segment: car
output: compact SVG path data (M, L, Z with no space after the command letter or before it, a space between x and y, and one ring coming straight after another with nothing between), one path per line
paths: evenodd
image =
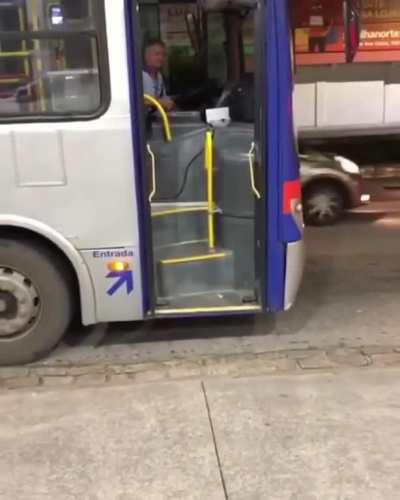
M300 168L302 187L304 220L307 225L320 226L332 225L340 220L347 209L354 208L370 201L370 196L362 190L362 179L359 166L347 158L330 153L323 153L312 151L300 155Z

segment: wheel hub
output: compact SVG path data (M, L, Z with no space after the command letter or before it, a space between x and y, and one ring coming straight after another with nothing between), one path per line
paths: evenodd
M322 194L320 195L315 195L308 203L309 210L310 214L316 216L321 219L325 217L333 217L338 209L336 200L333 198Z
M7 308L7 302L5 298L3 297L2 296L2 292L0 295L0 314L6 312Z
M0 337L8 337L22 334L32 326L37 319L40 311L40 299L38 293L30 280L22 274L10 269L0 267Z

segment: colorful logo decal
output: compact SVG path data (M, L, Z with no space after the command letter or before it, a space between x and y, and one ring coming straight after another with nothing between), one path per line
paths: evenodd
M126 291L127 295L129 295L133 292L134 288L134 281L133 272L128 263L124 262L110 262L108 265L109 272L106 276L107 279L114 280L112 286L108 289L107 294L111 296L120 291Z

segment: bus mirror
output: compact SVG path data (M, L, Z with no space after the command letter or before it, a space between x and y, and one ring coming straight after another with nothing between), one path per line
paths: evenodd
M75 1L67 0L61 0L61 5L63 16L66 21L73 21L86 19L89 15L89 9L88 0L73 0Z
M243 11L243 9L250 9L255 8L257 4L257 0L200 0L200 4L203 10L207 12L232 12Z
M344 17L345 39L346 62L349 63L353 62L359 49L360 43L361 21L361 13L360 2L357 0L344 0L343 5Z

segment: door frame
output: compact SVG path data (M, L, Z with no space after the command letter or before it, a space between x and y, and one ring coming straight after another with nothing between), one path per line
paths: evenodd
M276 30L269 34L270 18L276 22L275 16L277 11L275 0L259 0L257 9L261 8L261 15L255 15L255 50L257 61L262 62L256 66L261 69L255 75L256 88L263 90L254 94L260 96L255 110L260 110L255 121L255 131L254 140L257 146L255 160L256 170L255 175L256 183L262 194L261 200L255 200L255 284L258 291L260 310L282 310L284 300L286 253L286 246L279 238L279 210L281 199L280 189L275 188L281 185L279 134L278 127L272 127L274 120L280 117L281 100L272 106L274 93L279 85L280 81L276 55L272 57L273 51L278 50ZM146 195L149 182L149 173L146 168L145 109L143 98L141 41L136 39L134 35L141 33L137 0L124 0L130 95L130 107L131 129L134 152L134 173L138 204L138 223L142 272L143 279L142 291L144 318L155 317L156 304L151 219L151 209ZM221 315L241 314L240 310L230 312L221 312ZM275 140L278 146L270 148L271 142ZM278 167L274 170L267 167L272 164ZM186 316L202 315L190 313Z
M257 98L257 106L255 101L254 139L255 148L255 179L261 193L261 199L255 198L255 226L254 243L255 273L256 285L259 295L260 306L265 310L267 302L267 275L268 269L266 257L268 250L268 220L267 216L268 210L268 149L268 123L267 100L268 82L266 77L267 71L267 58L266 47L267 37L265 28L267 17L267 0L258 0L254 22L255 71L254 78L255 85L254 94Z
M153 317L155 309L155 289L153 261L153 251L151 221L151 208L147 196L147 186L149 186L149 173L146 167L146 141L145 137L146 123L146 111L143 98L143 91L142 72L143 68L141 40L136 38L134 34L141 34L139 18L139 5L137 0L124 0L124 9L127 47L127 62L129 78L130 112L131 131L134 157L134 174L137 203L139 242L141 262L143 314L145 318Z

